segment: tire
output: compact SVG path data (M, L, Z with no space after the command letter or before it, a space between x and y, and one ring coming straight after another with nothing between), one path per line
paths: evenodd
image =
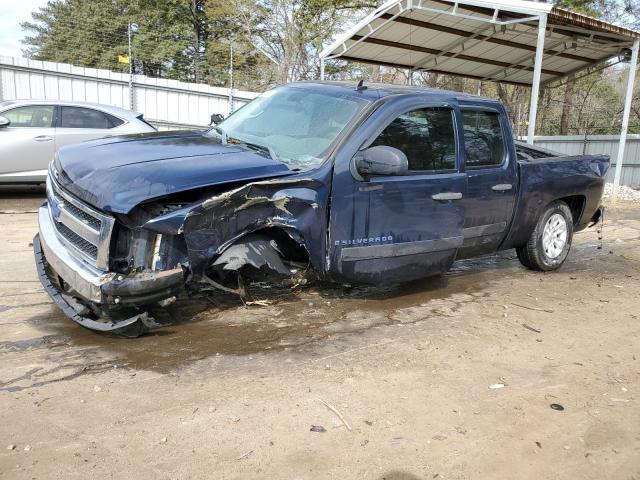
M557 201L548 205L544 212L538 220L535 228L526 244L516 249L518 257L523 266L535 271L553 271L561 267L569 253L573 234L573 219L571 211L567 204L562 201Z
M526 267L531 269L532 267L526 254L523 247L517 247L516 250L517 255L518 259L522 265Z

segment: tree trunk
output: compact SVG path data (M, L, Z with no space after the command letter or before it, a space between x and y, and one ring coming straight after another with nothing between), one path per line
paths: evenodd
M569 120L575 87L575 77L573 73L567 77L567 82L565 90L564 99L560 123L560 135L569 135Z

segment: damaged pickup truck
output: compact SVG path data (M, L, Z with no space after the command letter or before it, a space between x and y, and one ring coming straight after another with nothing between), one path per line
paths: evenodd
M598 221L608 156L565 157L514 142L506 112L499 101L423 88L322 82L289 84L271 89L207 132L165 132L102 139L62 149L50 164L46 203L39 209L39 233L33 241L39 277L50 296L71 319L92 330L140 333L154 324L150 309L171 303L185 289L213 288L243 294L242 277L271 273L287 276L310 271L319 278L342 283L391 284L442 274L458 259L515 248L521 263L532 270L557 270L568 255L573 233Z

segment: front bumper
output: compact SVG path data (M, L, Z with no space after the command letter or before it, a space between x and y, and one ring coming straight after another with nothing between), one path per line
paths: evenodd
M147 324L154 323L146 312L118 320L110 318L97 318L94 312L131 307L138 309L178 294L184 287L184 270L180 267L166 271L137 273L126 276L110 272L102 272L71 255L56 233L53 222L46 204L39 209L39 233L34 239L33 244L37 270L41 283L54 302L59 306L68 317L85 327L100 331L117 331L128 327L137 322ZM58 277L62 279L68 288L62 289Z

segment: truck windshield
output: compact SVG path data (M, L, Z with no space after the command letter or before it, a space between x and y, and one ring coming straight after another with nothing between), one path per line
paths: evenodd
M263 151L293 167L304 169L318 164L326 151L348 124L368 102L363 99L329 94L292 87L281 87L266 92L236 112L211 130L210 134L217 135L229 143L244 144L251 148Z

